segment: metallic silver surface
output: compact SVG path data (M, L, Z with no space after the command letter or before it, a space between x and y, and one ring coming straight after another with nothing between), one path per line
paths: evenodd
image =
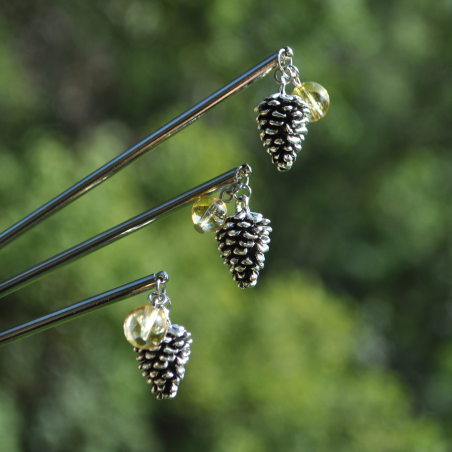
M147 383L152 384L151 391L156 394L156 399L161 399L174 398L177 394L180 382L184 378L185 372L184 365L188 362L190 354L190 345L193 341L190 334L183 326L175 325L170 325L166 335L158 349L154 350L150 354L149 350L144 350L134 347L134 351L138 353L136 359L140 363L138 367L142 372L142 376L146 378Z
M158 278L164 278L168 281L168 275L164 272L160 272L127 284L77 303L55 312L32 321L0 333L0 346L32 335L39 332L61 324L106 306L146 291L154 289Z
M236 173L236 177L233 184L232 184L221 191L220 198L223 202L228 203L237 198L237 193L241 190L247 190L250 197L252 192L252 191L248 184L249 184L249 176L252 172L251 166L247 165L242 165L241 169ZM229 198L225 198L225 195L229 195Z
M236 180L238 174L246 173L252 169L246 164L229 171L162 204L112 228L53 257L39 264L0 284L0 298L21 288L37 280L62 266L67 264L87 255L148 225L173 213L187 204L192 203L200 197L216 191L232 183Z
M148 297L149 302L155 307L159 308L165 306L165 304L168 311L171 307L171 302L170 298L166 294L166 281L164 282L159 278L156 283L156 287L155 291L149 294Z
M0 234L0 249L4 246L54 213L72 202L154 148L176 133L192 123L223 101L245 88L257 80L266 75L278 65L278 52L277 52L236 79L162 127L139 143L100 168L38 209Z
M293 83L297 86L301 86L299 78L299 69L293 65L292 56L293 58L293 52L291 48L287 46L287 47L281 49L278 53L278 69L275 71L274 76L277 83L281 85L280 93L285 93L285 84Z
M287 171L291 169L297 157L298 152L302 150L302 144L308 131L306 125L309 122L308 115L310 111L308 106L299 96L276 93L264 99L254 110L259 113L256 119L258 123L258 129L261 131L260 138L272 158L272 162L277 164L278 171Z
M228 217L225 223L217 233L216 240L220 242L218 248L221 252L220 257L223 258L223 264L229 266L229 270L233 275L233 280L237 282L239 288L244 289L256 286L260 269L264 267L265 258L263 254L269 250L268 244L270 241L269 234L271 231L271 227L267 226L271 221L264 218L262 214L250 212L248 205L247 207ZM228 238L232 236L235 240Z

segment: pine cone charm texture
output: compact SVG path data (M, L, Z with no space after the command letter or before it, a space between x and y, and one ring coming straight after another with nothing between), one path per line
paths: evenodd
M261 130L260 138L266 148L268 153L272 156L272 161L277 164L278 171L287 171L291 168L295 161L298 153L302 148L302 144L308 131L306 126L309 121L308 116L310 112L309 106L298 95L288 95L284 93L278 93L265 98L254 110L260 114L256 119L258 123L258 129Z
M152 392L156 394L157 399L174 398L177 394L180 381L184 378L185 370L184 366L188 361L190 353L191 333L187 332L183 326L175 325L170 325L163 341L158 349L153 351L140 349L134 347L134 351L139 353L136 358L140 363L138 367L143 371L142 375L147 378L147 383L152 384Z
M221 252L220 256L224 259L223 263L230 266L230 271L233 275L233 280L238 282L238 287L242 289L253 287L256 285L260 269L264 267L264 263L265 259L264 254L269 248L268 244L270 241L269 234L273 229L267 225L271 222L258 213L250 212L247 208L228 217L225 223L218 232L215 238L220 242L218 248Z

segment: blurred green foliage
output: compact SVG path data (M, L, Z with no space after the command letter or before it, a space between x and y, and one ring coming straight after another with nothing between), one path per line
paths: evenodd
M162 269L170 274L171 320L191 330L194 340L188 371L175 401L156 401L137 368L134 354L122 334L122 321L132 308L147 301L143 295L0 349L0 448L2 452L31 451L218 451L449 452L452 415L452 240L452 152L452 53L451 2L337 0L324 2L284 0L144 1L104 0L72 2L18 0L0 5L0 231L6 228L284 45L292 46L303 80L317 81L328 89L333 103L326 118L311 127L303 150L291 172L279 174L260 145L252 107L278 88L270 74L144 157L0 252L1 281L53 255L246 161L253 167L251 208L271 219L274 230L266 264L255 289L240 292L221 263L213 236L196 234L187 208L75 263L0 301L0 326L2 330Z

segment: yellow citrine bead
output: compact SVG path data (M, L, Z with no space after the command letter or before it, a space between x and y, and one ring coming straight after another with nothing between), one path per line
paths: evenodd
M131 311L124 321L124 333L127 340L133 345L141 349L147 349L154 350L158 349L166 334L168 327L168 322L166 310L162 308L153 307L151 304L138 307Z
M192 219L196 230L200 233L215 231L221 228L225 221L227 216L227 207L225 203L217 197L211 196L205 196L198 200L192 207Z
M301 87L295 87L291 95L297 95L308 104L311 114L307 116L310 122L315 122L323 118L327 114L330 104L330 99L327 90L319 84L315 82L303 82Z

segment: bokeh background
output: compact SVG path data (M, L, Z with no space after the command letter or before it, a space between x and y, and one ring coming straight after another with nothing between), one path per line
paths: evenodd
M271 74L238 94L134 164L0 252L0 277L2 281L61 251L245 162L253 166L251 208L273 220L272 244L257 288L239 291L221 261L212 235L195 233L188 208L0 300L0 326L3 330L159 270L168 271L172 321L184 325L193 335L192 355L176 400L156 401L137 368L134 354L123 336L122 322L131 309L146 302L144 294L0 349L0 451L133 452L187 451L238 452L296 451L329 452L444 452L452 450L452 82L452 1L280 0L139 0L17 1L0 3L0 230L6 228L285 45L292 46L302 79L319 82L329 90L333 104L324 120L311 125L304 148L291 172L278 173L260 144L253 107L278 88Z

